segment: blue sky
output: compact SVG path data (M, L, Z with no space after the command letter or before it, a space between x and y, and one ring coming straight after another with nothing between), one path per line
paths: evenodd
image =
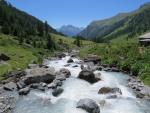
M150 0L8 0L12 5L44 21L47 20L50 25L55 28L57 28L63 25L71 24L79 27L85 27L91 22L94 20L100 20L106 18L111 17L121 12L128 12L136 9L141 5L147 2L150 2Z

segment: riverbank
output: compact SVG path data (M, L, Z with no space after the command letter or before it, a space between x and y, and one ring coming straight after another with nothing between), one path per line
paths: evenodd
M62 97L58 95L64 95L67 89L64 88L64 84L66 84L66 79L68 82L68 80L72 75L79 76L79 78L87 81L92 83L95 82L99 81L103 83L103 79L104 81L105 77L109 80L105 74L104 78L99 75L92 74L94 73L93 72L102 70L107 71L109 71L105 73L109 73L113 71L116 71L116 78L118 75L117 76L118 71L117 70L113 68L108 70L108 68L98 64L99 60L94 54L91 58L86 58L86 63L81 60L77 60L76 57L77 57L76 53L74 53L68 54L73 57L71 58L68 57L66 60L66 56L63 52L63 54L57 54L57 57L53 58L51 58L50 62L49 60L45 60L44 65L30 64L26 70L24 71L18 71L10 73L7 75L8 79L2 82L0 90L0 94L1 98L0 103L2 106L0 109L2 113L13 113L16 103L18 100L18 98L22 98L23 97L18 95L27 95L31 93L32 95L32 91L36 90L45 93L49 90L51 91L53 97L58 98ZM127 83L125 84L134 89L135 89L136 95L137 98L141 98L143 100L149 100L150 96L150 95L146 94L150 92L147 92L139 96L139 92L148 87L144 86L141 81L134 77L130 78L129 78ZM105 93L103 94L108 93L108 91L112 93L117 91L119 94L124 95L122 88L120 87L122 89L112 89L105 87L103 89L99 90L99 93ZM118 98L118 95L108 95L105 97L114 98ZM47 95L46 100L52 99L52 97ZM106 84L110 81L106 81L104 83ZM29 98L30 97L22 96L25 98ZM78 104L79 108L81 107L82 108L80 104ZM90 94L93 92L89 92L86 94ZM136 85L136 88L133 87L133 83L135 87ZM80 95L80 96L85 98L86 96L85 97ZM79 93L75 92L73 92L77 94ZM82 101L80 102L84 102L86 101ZM79 72L81 71L82 73ZM75 78L70 78L73 79Z
M101 64L104 64L110 66L116 67L120 70L126 71L127 72L132 75L136 76L141 80L143 81L145 85L150 85L150 64L150 46L144 47L139 46L137 38L132 38L127 40L126 38L122 37L120 37L120 38L112 40L110 43L102 43L90 45L86 47L80 49L80 54L79 52L80 57L84 58L85 57L89 54L94 54L98 55L101 60Z

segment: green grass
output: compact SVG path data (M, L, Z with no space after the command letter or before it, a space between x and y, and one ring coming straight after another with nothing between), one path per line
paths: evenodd
M88 53L89 54L95 54L99 56L102 60L102 63L105 64L115 65L119 67L121 69L128 69L132 70L133 73L143 80L145 84L150 85L150 47L141 47L138 45L138 41L137 38L128 39L123 36L117 39L112 40L112 42L111 43L99 44L95 44L84 47L80 49L80 54L78 54L82 57L86 57Z
M34 60L35 61L39 60L38 59L34 54L34 52L30 49L32 48L27 48L19 45L17 41L13 39L15 38L10 36L4 35L0 35L0 53L3 53L10 57L10 60L1 64L0 65L0 80L3 79L4 79L3 74L13 70L22 69L26 68L26 67L30 62Z
M11 71L19 69L23 70L24 69L28 66L27 65L33 61L35 61L39 63L41 63L43 58L53 56L56 50L49 50L42 48L33 48L31 45L23 43L24 44L20 45L19 44L17 40L16 41L17 37L1 34L0 35L0 53L3 53L10 57L10 60L0 64L0 80L4 79L4 77L3 75L8 72ZM74 44L75 39L71 38L67 38L63 36L52 34L51 35L56 44L57 45L61 47L58 48L63 48L63 50L66 50L66 48L71 48L69 49L76 48L78 47ZM82 40L82 47L93 44L93 42L84 40L83 42ZM59 43L60 39L62 40L65 46L61 46L60 45ZM47 43L45 42L47 41L43 40L44 43ZM60 51L60 49L57 49L57 51ZM39 38L38 36L37 39Z
M77 48L77 47L74 43L75 39L71 37L67 37L54 34L51 33L52 38L54 39L57 44L58 44L60 39L62 40L64 44L68 46L70 48ZM82 42L81 46L84 47L88 45L90 45L94 44L94 42L85 40L81 40L81 44Z

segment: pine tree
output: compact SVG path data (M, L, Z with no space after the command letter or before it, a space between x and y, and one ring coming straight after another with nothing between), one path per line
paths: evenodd
M48 36L48 24L46 20L45 23L45 35Z

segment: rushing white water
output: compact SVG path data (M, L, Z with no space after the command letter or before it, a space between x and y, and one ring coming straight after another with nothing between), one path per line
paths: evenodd
M142 100L137 99L132 91L127 87L126 87L128 76L122 73L107 72L101 71L95 71L95 73L101 73L101 76L102 80L94 84L90 84L87 82L83 80L77 78L78 75L81 70L79 65L81 64L77 63L81 61L76 58L74 58L75 63L71 63L69 67L65 67L63 66L67 64L67 60L71 57L68 56L60 60L49 61L49 66L51 66L55 68L55 70L59 70L61 68L65 68L69 69L71 73L71 77L64 81L63 86L64 92L58 97L53 97L50 90L43 92L32 91L28 96L22 97L18 100L17 106L15 110L15 113L87 113L83 110L79 109L76 108L76 104L79 100L84 98L88 98L92 99L96 101L100 107L101 113L150 113L150 108L149 110L150 103L147 102ZM118 98L112 99L110 99L106 98L110 95L102 95L98 94L98 90L103 87L117 87L121 89L122 93L122 95L118 95ZM78 65L78 67L73 67L74 65Z

